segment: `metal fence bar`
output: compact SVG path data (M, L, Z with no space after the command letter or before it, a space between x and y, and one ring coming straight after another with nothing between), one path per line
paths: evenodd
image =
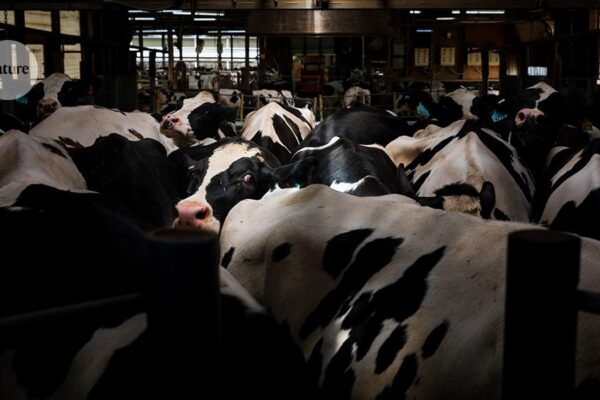
M579 278L580 242L578 237L557 232L542 230L527 230L510 233L508 240L508 261L506 279L506 297L504 342L503 399L532 398L572 398L575 381L575 363L577 312L577 286Z
M144 301L145 294L140 292L100 299L57 307L40 310L19 314L7 316L0 319L0 329L6 329L21 328L22 325L41 322L45 320L69 316L73 316L77 314L87 313L106 309L112 307L119 307L128 306L136 304L140 304Z
M216 393L219 372L220 338L219 250L217 237L208 237L200 232L165 229L154 232L150 237L149 248L152 262L151 275L150 300L148 312L148 334L154 345L157 366L163 366L155 369L156 376L152 377L157 385L157 398L188 398L190 393L197 393L199 388L208 393Z

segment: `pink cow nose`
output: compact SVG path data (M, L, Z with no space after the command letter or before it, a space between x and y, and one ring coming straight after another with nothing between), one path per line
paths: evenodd
M179 118L174 116L167 115L163 117L162 122L163 127L167 129L171 128L173 125L177 124L180 120Z
M55 100L47 99L43 99L39 101L38 105L39 109L45 113L50 113L54 112L58 108L58 104Z
M211 213L209 207L201 205L197 203L181 203L176 205L176 208L178 215L173 224L174 227L187 228L198 228L207 222Z

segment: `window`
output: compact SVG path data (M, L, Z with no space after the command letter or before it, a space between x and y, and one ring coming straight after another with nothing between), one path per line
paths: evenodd
M80 20L79 11L60 11L60 32L64 34L74 35L76 36L80 36Z
M81 44L75 44L73 45L63 45L63 50L64 73L68 75L73 79L80 79L81 48Z
M30 28L37 29L51 32L51 13L48 11L25 11L25 27Z

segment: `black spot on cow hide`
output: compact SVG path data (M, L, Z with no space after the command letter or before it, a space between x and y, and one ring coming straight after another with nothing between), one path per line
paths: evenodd
M289 243L284 243L280 245L273 251L272 257L272 261L274 262L278 262L282 260L288 256L290 254L292 245Z
M600 207L598 206L600 201L600 187L590 192L579 206L575 206L575 201L568 201L563 205L550 225L553 230L557 230L574 232L580 235L591 237L600 240Z
M413 354L406 356L394 379L391 386L386 387L376 398L376 400L401 400L406 399L406 392L415 380L417 372L418 364L416 356Z
M323 342L323 338L321 338L316 344L313 349L307 361L307 366L310 376L317 382L321 374L323 359L321 351L322 346Z
M359 361L367 354L376 338L380 333L385 321L389 319L393 319L400 323L414 314L419 308L426 294L427 284L426 280L428 275L444 254L445 247L441 247L433 252L422 256L404 272L403 276L394 283L379 290L372 295L368 293L362 295L352 306L342 323L342 329L350 329L349 341L356 343L356 357Z
M445 336L448 330L449 324L448 320L444 320L444 321L431 331L424 343L422 347L422 354L423 360L431 356L435 353Z
M231 261L233 254L235 250L235 247L231 246L223 256L221 264L222 267L226 269Z
M391 365L399 351L403 348L407 341L406 332L406 327L399 324L381 346L377 355L375 373L379 374L383 372Z
M42 146L51 152L57 155L66 159L67 157L57 148L51 145L46 143L42 143Z
M500 210L496 208L493 213L496 220L503 221L510 221L510 218L504 213Z
M347 340L333 357L325 370L325 375L322 388L323 390L324 398L333 399L347 399L351 398L352 390L356 377L355 373L350 366L352 359L352 344Z
M329 323L344 302L355 295L373 275L379 271L389 263L394 255L398 246L405 240L401 238L392 238L388 237L374 240L366 244L359 252L354 263L349 266L338 286L326 295L321 301L317 307L307 318L300 330L300 337L304 339L319 326L324 326Z
M342 271L349 263L356 249L373 231L373 229L357 229L337 235L328 241L323 256L322 262L325 272L326 272L335 279L337 279Z

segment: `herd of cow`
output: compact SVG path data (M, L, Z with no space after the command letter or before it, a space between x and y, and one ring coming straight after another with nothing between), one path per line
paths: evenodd
M211 93L203 91L157 121L150 115L91 106L59 107L27 134L13 129L0 136L0 238L7 261L0 271L0 316L5 316L123 293L142 286L147 273L146 233L166 226L218 234L221 252L222 362L215 367L222 379L219 397L367 399L501 399L506 250L508 233L524 229L559 229L582 236L580 289L600 292L600 141L581 110L573 107L568 96L541 82L513 97L475 96L461 88L435 101L424 91L411 91L400 102L420 117L413 125L392 113L355 102L316 124L311 110L272 100L247 116L240 131L233 124L236 110ZM15 334L0 346L0 399L62 399L147 397L153 394L153 382L149 379L153 350L146 336L146 310L124 308L113 314L79 318L61 327L56 324ZM577 343L576 398L589 399L600 397L600 319L580 312Z

